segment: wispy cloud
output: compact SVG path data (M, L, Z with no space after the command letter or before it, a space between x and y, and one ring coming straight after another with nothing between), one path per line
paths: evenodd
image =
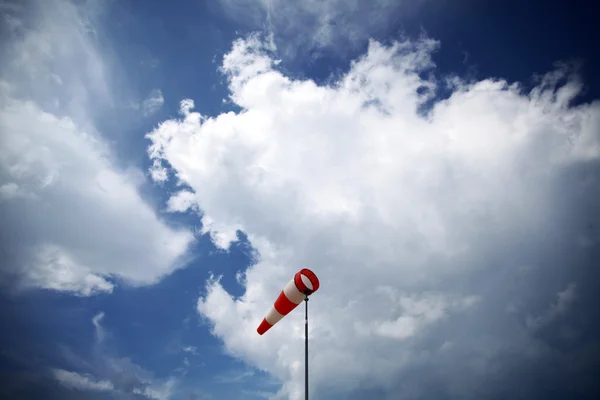
M149 116L154 114L161 109L164 103L164 100L161 89L153 89L149 95L144 101L142 106L143 116Z
M84 391L108 391L113 392L115 396L128 396L135 395L152 400L169 400L175 395L179 382L177 378L173 376L162 379L155 378L152 373L134 362L130 358L117 356L108 347L104 339L106 335L106 329L102 324L105 313L100 311L91 321L97 331L94 345L93 358L86 360L85 365L90 369L91 373L85 373L56 368L51 370L53 375L63 386ZM68 359L78 359L77 355L73 354ZM78 365L83 364L78 361Z
M198 355L197 350L198 349L194 346L186 346L181 349L185 352L190 353L194 355Z
M112 391L114 388L111 382L104 380L96 380L92 377L88 375L84 375L74 372L58 369L53 370L55 379L61 383L65 387L82 390L105 391Z
M95 328L96 332L96 340L97 344L101 344L104 340L104 331L102 327L101 322L105 316L104 312L100 312L94 316L92 320L92 322Z
M255 375L254 371L247 369L242 370L232 370L218 375L214 377L214 382L221 384L231 384L240 383L244 382Z
M276 46L282 55L293 56L300 54L313 57L321 52L329 54L336 53L344 53L349 49L354 49L371 38L387 31L400 21L415 15L420 10L425 8L433 2L429 0L408 0L402 1L380 0L356 0L352 1L338 0L312 0L293 2L282 0L219 0L224 13L237 22L255 29L264 29L268 40L267 45L272 51Z

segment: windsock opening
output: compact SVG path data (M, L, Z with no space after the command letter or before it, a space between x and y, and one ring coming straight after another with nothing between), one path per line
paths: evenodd
M317 291L320 285L319 281L316 275L310 270L305 268L300 271L296 274L294 278L294 282L299 291L305 294L305 295L309 295Z

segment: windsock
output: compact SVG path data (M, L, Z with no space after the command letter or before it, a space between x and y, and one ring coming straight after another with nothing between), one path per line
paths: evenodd
M296 273L293 279L287 284L279 295L273 306L257 329L257 332L262 335L285 316L300 304L305 298L318 290L319 286L319 281L316 275L310 269L303 269Z

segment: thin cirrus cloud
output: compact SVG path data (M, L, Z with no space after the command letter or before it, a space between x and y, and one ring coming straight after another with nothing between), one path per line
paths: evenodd
M134 168L119 167L108 144L96 129L94 112L114 106L110 76L104 53L99 47L89 9L58 1L20 4L1 10L14 20L22 23L12 23L3 51L10 57L3 58L0 85L0 148L0 192L2 236L2 273L19 281L22 285L72 293L85 296L113 291L115 278L134 285L152 284L184 264L187 250L195 237L189 230L171 227L159 219L154 211L139 194L139 189L146 179L142 171ZM149 108L156 108L157 101L154 95Z
M289 56L311 54L320 51L343 53L347 48L353 48L375 35L386 32L401 20L414 15L422 9L437 2L429 0L405 0L401 1L383 0L327 0L323 1L311 0L296 2L277 0L219 0L222 12L231 19L252 29L263 29L270 34L270 47L276 44L282 54Z
M160 89L153 89L149 95L144 101L142 105L142 108L144 116L150 116L154 114L160 110L164 104L164 100L162 92Z
M435 72L432 55L441 43L427 38L383 45L371 40L367 54L354 62L349 72L333 85L320 86L311 81L291 79L276 69L270 45L255 35L236 41L221 66L229 81L231 100L243 110L209 117L193 110L193 100L182 100L181 118L166 120L150 133L149 153L155 167L167 171L161 178L175 176L189 187L169 200L169 210L179 213L196 206L216 245L225 249L237 239L236 230L244 230L259 257L240 279L246 290L243 296L234 299L214 276L207 284L206 292L198 301L198 311L210 322L213 334L223 340L227 352L285 382L276 398L300 399L303 395L303 313L291 313L264 337L256 335L256 327L287 280L301 267L313 268L323 285L311 304L311 390L326 397L371 391L381 398L434 398L441 393L450 398L481 398L498 393L546 396L545 390L589 391L593 385L585 353L597 345L593 338L578 341L560 332L585 332L594 293L588 281L590 252L599 247L598 214L593 198L600 188L597 172L600 159L600 103L570 105L582 88L575 66L564 64L548 74L529 92L502 80L486 79L474 82L428 78L422 72ZM447 99L435 100L436 90L445 83L453 92ZM541 335L528 321L547 321L546 331ZM546 383L539 386L522 381L525 374ZM557 348L561 341L572 347Z
M74 371L54 367L50 371L53 379L65 388L79 392L79 397L88 396L94 392L105 392L111 395L111 398L140 398L154 400L168 400L174 398L179 388L180 381L175 376L170 376L165 379L158 379L151 373L135 363L131 359L116 356L104 339L106 330L102 323L105 313L100 311L91 321L95 328L96 333L93 356L80 363L87 366L91 373Z
M96 380L92 377L74 372L60 369L55 369L53 372L55 379L62 385L68 388L81 390L102 391L112 391L114 388L111 382L107 381Z

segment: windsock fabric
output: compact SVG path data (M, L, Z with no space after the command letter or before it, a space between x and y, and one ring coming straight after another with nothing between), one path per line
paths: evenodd
M309 295L317 291L319 287L319 283L318 279L314 273L308 269L303 269L297 272L292 280L288 282L276 300L273 308L271 308L256 331L262 335L272 327L276 323L295 308Z

